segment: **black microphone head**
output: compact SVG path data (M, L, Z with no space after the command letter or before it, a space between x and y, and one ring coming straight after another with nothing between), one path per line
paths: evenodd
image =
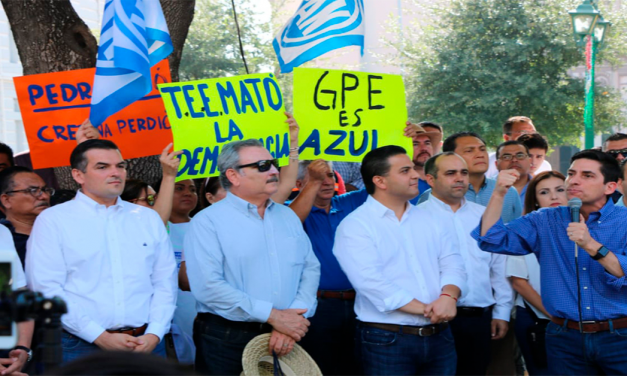
M582 204L582 202L580 198L574 197L568 201L568 206L572 209L576 208L577 209L581 208Z

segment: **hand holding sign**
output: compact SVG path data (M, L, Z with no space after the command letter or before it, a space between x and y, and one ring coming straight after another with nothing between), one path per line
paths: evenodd
M100 134L96 128L92 125L89 119L86 119L81 125L76 132L76 139L77 145L87 140L92 139L100 139Z
M180 162L180 158L177 157L182 154L182 151L175 151L169 152L170 148L174 145L170 142L163 150L160 156L159 161L162 167L163 175L176 177L179 168Z

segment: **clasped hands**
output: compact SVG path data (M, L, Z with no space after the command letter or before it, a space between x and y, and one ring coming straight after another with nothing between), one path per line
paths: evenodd
M283 356L288 354L293 350L295 343L303 338L307 332L310 322L303 316L307 311L307 309L288 309L282 310L272 309L270 316L267 322L273 327L269 344L269 352L274 351L277 356Z

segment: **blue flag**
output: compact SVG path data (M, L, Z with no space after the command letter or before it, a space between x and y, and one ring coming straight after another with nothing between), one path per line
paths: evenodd
M150 75L150 68L166 57L174 50L159 0L107 0L105 4L92 96L90 116L91 123L96 126L101 124L110 116L143 97L152 91L152 81Z
M303 0L297 12L278 33L273 42L273 46L279 62L282 73L288 73L297 67L332 50L347 46L355 45L360 46L363 56L364 38L364 9L363 0Z

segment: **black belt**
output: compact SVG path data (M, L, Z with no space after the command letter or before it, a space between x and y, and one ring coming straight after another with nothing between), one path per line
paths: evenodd
M227 327L232 328L243 331L266 333L271 332L273 328L270 324L258 322L250 322L232 321L224 318L220 316L209 313L203 312L198 312L196 319L204 322Z
M484 307L464 307L458 306L457 309L457 316L472 317L478 317L482 316L487 313L492 311L493 308L493 304L492 306Z
M361 322L364 326L371 327L388 331L398 333L414 335L423 337L427 337L436 334L445 330L449 326L448 322L444 322L439 324L428 325L422 326L413 326L390 324L381 323Z

